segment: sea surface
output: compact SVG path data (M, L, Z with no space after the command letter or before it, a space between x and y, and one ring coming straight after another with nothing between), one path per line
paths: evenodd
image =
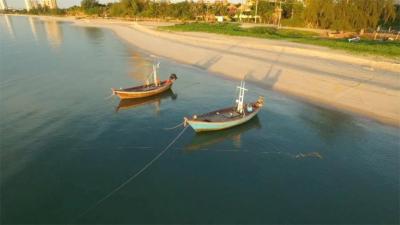
M149 54L120 40L114 33L105 29L77 27L69 23L26 17L0 15L0 224L124 224L128 223L167 224L303 224L308 223L329 224L399 224L399 212L400 130L371 120L305 103L279 93L247 83L246 101L256 100L259 95L265 96L265 106L256 118L244 125L220 132L197 134L189 127L165 153L160 154L184 128L167 129L180 124L185 116L206 112L233 105L238 81L230 80L189 65L185 65ZM115 97L110 97L112 87L117 88L142 84L150 72L151 65L156 61L160 62L160 76L164 79L174 72L179 77L171 91L159 96L138 101L121 102Z

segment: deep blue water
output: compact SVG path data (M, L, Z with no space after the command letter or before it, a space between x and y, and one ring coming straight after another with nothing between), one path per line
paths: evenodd
M141 83L155 57L120 41L110 30L76 27L68 23L0 15L0 188L1 224L27 224L88 223L93 224L154 223L208 223L228 224L237 223L286 224L290 223L347 224L399 224L399 194L400 130L370 120L304 103L281 94L249 84L246 99L253 100L260 94L265 96L266 105L255 119L242 126L220 132L197 135L189 128L170 149L137 177L99 203L107 195L141 169L170 143L182 129L165 130L180 123L184 116L210 111L233 104L237 81L222 78L197 68L159 58L161 78L166 78L171 73L176 73L179 77L171 92L145 101L135 101L121 104L117 98L107 98L111 93L110 88L131 86Z

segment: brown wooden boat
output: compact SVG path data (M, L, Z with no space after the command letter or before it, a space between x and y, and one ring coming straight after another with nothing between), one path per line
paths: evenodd
M171 89L168 90L155 96L143 97L145 98L127 99L123 99L121 100L116 108L116 112L126 109L131 109L142 106L150 104L155 104L157 109L161 103L162 99L170 99L174 100L178 97L177 96Z
M134 87L119 89L113 89L112 87L112 93L113 95L117 95L120 99L129 99L142 98L156 95L164 92L170 89L174 82L177 78L176 74L171 74L168 80L161 81L158 81L157 76L157 69L159 66L159 64L155 65L153 65L153 71L151 75L152 75L153 83L150 83L146 82L149 84Z
M114 95L117 95L120 99L124 99L141 98L152 96L162 93L170 89L176 79L177 78L171 78L170 76L170 79L162 81L157 85L153 83L152 84L133 87L129 88L121 89L112 89Z

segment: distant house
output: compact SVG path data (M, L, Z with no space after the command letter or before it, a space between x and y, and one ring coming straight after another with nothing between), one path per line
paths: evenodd
M215 16L215 17L217 20L217 22L224 22L224 16Z

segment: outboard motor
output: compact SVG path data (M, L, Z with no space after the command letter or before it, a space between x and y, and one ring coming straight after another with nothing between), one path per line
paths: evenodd
M172 73L169 78L170 80L174 80L173 81L178 79L176 75L177 74Z

